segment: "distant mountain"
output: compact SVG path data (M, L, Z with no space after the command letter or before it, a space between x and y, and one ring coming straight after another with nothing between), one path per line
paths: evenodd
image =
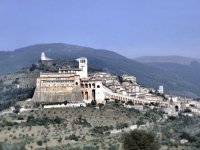
M70 61L74 60L79 57L83 56L87 57L89 61L89 65L91 68L100 69L115 74L122 74L127 73L136 76L139 83L147 87L151 87L156 88L160 85L164 85L165 88L168 93L176 94L180 95L189 96L196 98L200 97L200 87L196 84L190 80L187 80L171 72L165 70L156 66L152 66L151 64L143 64L131 59L129 59L114 52L106 50L95 49L91 48L65 44L61 43L55 43L51 44L40 44L21 48L11 52L0 52L0 74L4 74L18 70L23 67L28 66L33 63L37 62L40 58L41 52L45 52L48 57L55 59L64 59Z
M192 62L197 61L195 62L200 62L200 59L196 58L185 57L181 56L145 56L143 57L135 58L136 61L143 63L174 63L179 64L188 65Z
M190 84L194 89L193 88L194 93L198 92L199 91L200 83L200 59L194 58L185 57L179 56L149 56L145 57L142 57L134 59L137 61L153 67L155 67L164 71L172 75L173 76L177 76L182 83L184 83L182 88L186 88L185 85ZM184 95L190 95L192 98L193 93L188 92L191 90L186 91L181 93Z

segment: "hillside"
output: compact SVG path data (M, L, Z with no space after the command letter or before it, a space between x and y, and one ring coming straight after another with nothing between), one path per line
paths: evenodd
M200 88L196 86L192 83L190 81L184 80L178 76L165 71L159 68L137 62L135 60L129 59L116 53L110 51L104 50L99 50L91 48L65 44L57 43L53 44L40 44L26 47L18 49L12 52L1 52L0 55L1 59L0 60L0 68L1 66L0 74L4 74L15 71L25 66L29 66L29 65L38 61L40 57L41 52L44 51L48 57L55 59L64 59L70 61L82 56L88 57L89 62L89 66L96 69L101 69L108 72L115 74L122 74L127 73L136 76L139 83L147 87L152 87L156 88L160 85L164 85L165 88L168 92L185 96L184 91L190 94L186 96L191 96L195 98L200 97Z
M96 109L95 104L86 106L88 107L66 108L38 109L27 112L23 112L16 114L8 114L0 117L0 149L19 150L29 149L40 150L115 150L119 150L123 149L124 134L129 132L130 130L139 129L135 131L145 130L149 133L154 133L152 137L157 137L156 140L158 142L162 149L175 150L199 150L200 144L200 117L195 115L191 117L184 115L184 112L179 112L178 117L170 116L166 120L166 115L162 110L150 107L147 104L142 112L133 108L126 108L123 103L117 102L109 102L105 105L101 105L100 109ZM184 145L180 141L183 139L188 140ZM150 139L144 138L144 141L152 141L151 135ZM138 136L142 140L144 136Z

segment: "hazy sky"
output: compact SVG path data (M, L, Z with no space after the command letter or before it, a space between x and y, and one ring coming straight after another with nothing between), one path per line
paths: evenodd
M200 0L0 0L0 50L13 50L17 48L39 43L44 43L59 42L112 50L131 58L147 55L180 55L200 58Z

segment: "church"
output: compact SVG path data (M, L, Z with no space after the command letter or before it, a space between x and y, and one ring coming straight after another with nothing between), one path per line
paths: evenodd
M49 103L61 102L74 103L84 102L89 103L93 100L96 100L97 103L103 103L105 98L105 95L102 89L102 81L100 80L93 79L91 80L88 76L88 62L87 58L83 57L79 58L75 60L78 61L79 67L77 68L73 68L59 69L57 73L43 73L41 72L39 77L37 78L36 83L36 87L32 100L36 102ZM53 60L47 57L46 57L44 51L41 55L41 59L42 61L46 61Z

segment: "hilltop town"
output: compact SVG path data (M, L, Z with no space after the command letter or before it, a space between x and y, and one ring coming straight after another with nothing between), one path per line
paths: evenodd
M21 107L21 111L25 111L34 108L35 103L40 104L45 108L63 107L72 106L77 106L75 107L83 106L94 101L98 104L105 104L109 101L119 101L125 105L125 103L129 107L138 108L142 109L146 105L154 107L158 107L164 111L169 115L177 115L179 111L183 111L187 109L196 114L200 114L200 102L187 98L172 95L164 94L164 88L161 84L158 89L150 88L145 87L139 84L135 76L125 74L120 76L118 75L113 75L107 72L96 72L88 73L88 61L86 57L82 57L75 60L79 63L77 67L63 66L56 71L52 72L40 72L39 76L36 81L36 87L32 98L27 100ZM40 60L42 62L48 63L52 63L54 60L46 56L44 52L42 52ZM12 111L9 110L1 112L1 115Z
M79 106L83 106L94 101L98 104L106 104L107 101L119 101L125 104L132 104L133 106L128 107L135 107L141 108L145 105L149 105L161 108L165 112L170 115L177 115L179 111L183 111L189 109L196 114L200 114L200 103L191 99L176 96L168 95L164 93L164 88L161 84L158 89L151 88L147 88L137 83L137 80L135 76L125 74L120 76L111 74L106 72L98 72L88 73L88 61L86 57L82 57L75 60L78 62L78 67L63 66L56 72L44 73L46 72L40 72L40 75L37 79L36 84L36 88L33 97L30 101L34 103L41 103L44 108L63 107L69 105ZM44 51L41 55L41 61L48 62L54 61L53 59L46 57ZM60 104L55 104L58 102Z

